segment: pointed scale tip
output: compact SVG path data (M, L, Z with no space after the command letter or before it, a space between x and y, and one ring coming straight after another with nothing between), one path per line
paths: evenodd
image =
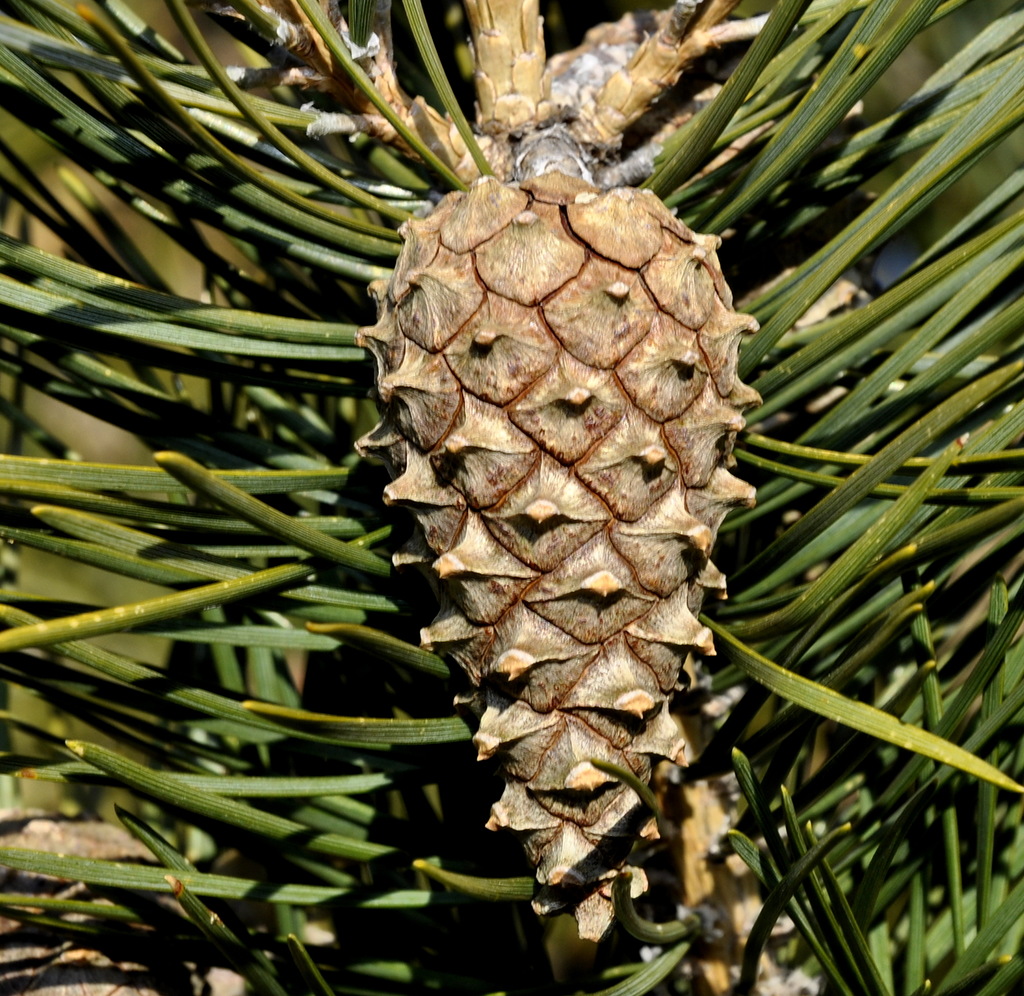
M668 760L680 767L687 767L689 763L686 756L686 742L681 738L675 741L669 748L664 755Z
M577 386L569 391L563 399L570 405L577 408L582 406L593 396L593 392L586 388L581 386Z
M510 819L507 811L504 805L500 801L493 804L491 808L491 813L489 818L485 825L487 829L494 831L510 826Z
M558 506L553 502L547 499L537 499L525 507L524 511L527 516L539 525L553 517L558 515L560 511Z
M451 433L444 442L444 447L446 451L452 454L458 454L471 445L470 440L464 435L460 433Z
M661 836L656 819L652 817L639 832L639 836L643 839L649 842L655 842L660 840Z
M463 561L457 555L450 553L446 553L433 562L433 568L438 577L442 579L463 574L468 573L468 569Z
M611 776L601 771L588 761L584 761L573 767L566 776L564 783L566 789L577 791L592 791L614 780Z
M537 659L532 655L522 650L515 648L504 652L495 663L495 670L505 674L510 681L518 678L537 663Z
M642 718L655 707L656 703L652 696L647 692L638 688L622 694L617 697L614 703L614 708L619 711L630 713L638 718Z
M478 760L485 760L491 757L498 749L501 745L500 739L492 734L479 731L472 739L473 744L478 748Z
M714 535L709 527L702 523L699 523L686 533L695 548L705 555L710 554L714 541Z
M618 280L607 286L604 290L606 295L616 301L623 301L629 296L630 288L626 281Z
M550 885L561 886L568 888L576 888L581 887L587 884L585 879L575 870L571 867L566 865L560 865L552 869L548 874L546 884Z
M500 334L500 331L491 327L484 327L475 332L472 339L473 343L477 346L483 348L489 347L496 341Z
M659 445L653 444L642 449L638 455L640 460L649 467L654 468L664 464L668 455L666 449Z
M609 597L622 589L623 585L615 575L609 571L604 570L595 573L584 579L581 584L581 589L589 591L602 597Z

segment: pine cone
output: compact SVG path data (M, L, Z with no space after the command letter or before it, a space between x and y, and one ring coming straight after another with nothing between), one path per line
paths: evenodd
M550 172L515 186L481 178L468 192L449 194L428 218L404 225L405 246L389 283L375 285L380 320L360 335L377 360L383 419L360 448L385 460L393 477L385 500L410 509L420 528L395 563L420 567L439 595L442 611L423 633L423 644L453 657L469 675L474 691L459 699L479 715L478 756L498 758L507 786L487 826L509 828L520 838L542 884L533 905L540 914L571 907L584 937L600 938L611 925L610 884L639 834L657 833L634 791L590 763L597 758L629 770L646 783L658 758L682 763L684 747L668 708L688 652L714 653L711 634L696 618L706 593L723 598L726 580L708 559L720 522L731 508L753 504L753 489L727 471L742 411L760 400L737 376L738 339L758 326L752 318L735 312L715 254L719 239L691 232L653 194L626 187L602 192L582 180Z

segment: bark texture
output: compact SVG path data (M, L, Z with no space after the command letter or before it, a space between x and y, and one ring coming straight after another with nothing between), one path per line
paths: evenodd
M65 881L46 874L0 867L0 887L10 905L9 913L19 908L30 915L27 923L0 915L0 996L190 996L201 991L217 996L229 990L209 985L210 980L196 967L182 965L171 947L161 944L155 929L125 925L112 930L111 921L84 913L32 908L31 898L38 897L93 903L98 907L106 903L83 883ZM151 861L151 852L121 828L88 818L72 819L56 814L18 810L0 810L0 847L23 848L99 860L131 862ZM140 893L148 903L164 904L164 897ZM173 918L174 905L167 903L166 915Z
M574 911L583 937L600 938L611 925L610 884L639 834L656 835L650 816L631 788L592 762L607 762L648 781L659 758L681 763L683 743L668 708L688 653L713 654L712 634L695 618L706 595L725 597L725 579L709 559L719 525L730 509L753 504L753 489L730 474L732 443L757 395L736 376L738 340L758 327L752 317L736 313L716 257L719 239L689 231L654 195L626 187L601 191L582 180L552 172L513 186L482 178L467 192L448 195L428 218L404 225L405 246L390 282L376 285L379 321L360 335L377 360L382 420L360 448L383 459L393 476L385 500L410 509L420 528L395 562L420 568L436 589L442 611L423 635L424 644L457 660L474 686L461 700L480 718L475 741L480 758L497 757L507 784L487 826L512 830L538 870L537 912Z

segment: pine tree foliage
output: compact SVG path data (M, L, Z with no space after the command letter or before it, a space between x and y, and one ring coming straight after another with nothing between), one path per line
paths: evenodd
M623 874L612 892L620 928L597 949L530 911L535 884L514 841L483 829L498 781L469 745L475 722L452 708L462 679L418 640L435 611L423 582L390 566L411 525L381 499L387 476L353 447L374 422L373 365L355 335L375 318L365 285L388 277L402 246L398 228L486 168L489 135L472 131L472 63L464 43L478 4L404 2L391 11L398 76L373 83L358 56L386 4L294 2L321 43L303 66L281 62L278 7L245 0L204 14L167 0L177 36L171 41L120 0L90 11L59 0L0 0L0 421L0 532L5 540L0 675L8 702L0 763L12 802L27 779L55 783L71 806L117 797L117 819L154 855L139 865L3 846L2 864L88 883L105 905L3 894L2 915L52 926L96 946L234 967L257 994L469 992L798 992L801 980L852 996L1015 993L1024 974L1022 779L1024 456L1021 171L1001 168L998 150L1024 118L1024 4L958 0L778 0L753 31L694 63L651 113L625 124L624 181L652 190L692 228L724 237L719 256L740 308L761 324L745 345L737 374L764 398L737 442L738 473L758 486L758 505L725 518L714 561L729 575L729 600L707 607L717 652L675 704L693 759L646 787L615 768L658 818L662 839L633 850L651 885L639 899ZM972 25L954 55L881 118L860 113L897 80L914 42ZM546 8L551 72L564 74L564 48L581 40L571 4ZM72 430L85 415L135 440L129 457L105 460ZM697 819L715 798L738 820L713 850ZM638 14L584 41L600 53L644 26ZM906 237L927 208L945 220L928 242ZM951 196L982 169L989 189L965 207ZM31 130L62 164L52 173L20 141ZM728 850L761 882L756 906L736 897L744 879ZM907 256L894 278L878 275L894 244ZM55 579L21 582L21 562ZM177 915L138 890L174 897ZM714 882L703 894L686 883L705 872ZM590 23L615 16L595 2Z

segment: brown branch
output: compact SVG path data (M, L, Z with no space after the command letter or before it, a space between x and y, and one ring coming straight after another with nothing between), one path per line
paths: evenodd
M697 60L726 40L715 30L740 0L710 0L700 7L695 7L695 0L679 0L656 32L641 43L627 64L604 83L592 103L581 106L579 119L575 129L581 140L610 145L627 129L644 115L661 95L678 81L683 72Z

